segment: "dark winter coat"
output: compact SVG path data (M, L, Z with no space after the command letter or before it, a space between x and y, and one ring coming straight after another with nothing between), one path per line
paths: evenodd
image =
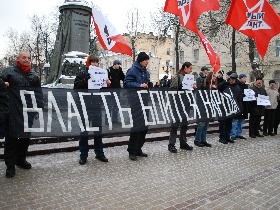
M133 65L127 72L125 77L124 86L126 88L135 88L140 87L140 85L144 83L148 84L150 81L150 73L140 65L140 63L136 61Z
M74 89L88 89L88 80L90 77L89 72L88 74L88 70L84 70L79 73L77 75L74 81Z
M243 97L242 99L242 104L243 110L242 115L240 115L237 117L235 118L240 119L246 119L248 118L248 114L249 110L247 109L249 109L248 102L244 101L243 102ZM241 88L243 96L244 98L244 89L248 89L248 84L242 83L238 80L237 83L240 88Z
M1 78L0 81L0 123L3 122L5 122L7 119L9 109L8 104L8 97L7 88L4 81Z
M113 66L109 68L108 73L108 77L111 82L110 88L121 88L120 82L121 80L124 81L125 76L123 72L121 67L118 68L120 69L114 69Z
M17 87L15 86L22 87L41 87L40 81L38 76L36 72L35 71L31 69L29 73L27 74L22 71L18 66L13 66L15 67L9 67L3 70L4 71L0 74L0 78L5 82L9 82L9 87Z
M203 88L204 80L206 77L205 73L204 75L203 72L200 72L199 75L196 80L196 84L197 88L202 89Z
M236 84L238 83L232 84L231 84L227 81L225 79L225 81L219 84L218 85L218 90L222 92L224 92L229 87L232 92L232 93L236 100L237 104L240 109L241 113L243 113L243 104L242 106L243 96L242 89Z
M249 106L250 115L253 116L263 116L265 113L265 106L257 105L257 101L250 101L249 105L250 107ZM258 93L259 94L267 96L266 90L262 87L259 88L254 85L252 88L252 89L255 93L255 97L258 97Z

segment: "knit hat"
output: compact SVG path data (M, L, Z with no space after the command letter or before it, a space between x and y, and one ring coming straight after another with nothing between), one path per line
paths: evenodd
M220 74L224 75L224 70L219 70L218 73L222 73Z
M275 80L271 80L270 79L269 84L274 83L276 84Z
M239 77L239 79L241 79L248 76L245 75L247 74L240 74Z
M234 71L230 71L225 74L229 76L233 73L233 72Z
M149 55L148 55L144 52L140 52L138 55L137 59L137 63L138 61L139 63L145 60L149 60Z
M113 65L114 65L118 64L121 65L121 62L118 60L114 60Z
M231 78L237 79L238 77L238 75L234 72L230 75L230 79Z
M205 66L204 65L201 69L201 71L207 70L208 72L209 70L209 68Z
M262 77L258 77L257 76L256 81L261 80L262 80Z

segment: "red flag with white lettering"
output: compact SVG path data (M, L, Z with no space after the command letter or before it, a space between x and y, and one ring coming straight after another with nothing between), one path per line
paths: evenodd
M242 33L254 39L256 43L259 54L264 58L270 41L273 37L280 33L280 17L267 0L233 0L226 20L226 23L230 25L237 30Z
M209 58L211 66L214 68L213 71L215 74L220 68L220 58L218 54L217 54L212 46L206 37L199 31L198 30L198 34L202 43L203 46Z
M180 21L182 25L191 30L197 33L198 29L197 25L197 21L200 15L204 12L212 10L219 10L220 6L219 1L217 0L166 0L164 10L164 12L168 12L180 17Z
M92 13L94 24L99 41L102 46L105 50L109 50L114 52L126 54L132 56L132 50L130 46L126 41L122 35L114 28L107 18L103 16L101 12L94 8L92 8Z

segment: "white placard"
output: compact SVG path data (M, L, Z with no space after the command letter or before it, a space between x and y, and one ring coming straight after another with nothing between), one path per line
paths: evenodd
M99 89L103 87L107 87L107 83L106 82L108 79L108 71L104 69L98 67L92 66L90 66L88 72L89 73L91 78L88 81L88 89Z
M186 74L185 73L184 78L182 82L182 89L191 90L193 90L194 80L194 75L190 74Z
M244 89L244 92L245 96L243 97L243 101L252 101L256 100L255 93L252 89Z
M269 100L269 96L262 95L258 94L257 101L257 105L266 106L272 105L271 104Z

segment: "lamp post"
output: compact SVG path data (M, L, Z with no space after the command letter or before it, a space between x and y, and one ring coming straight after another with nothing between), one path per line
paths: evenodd
M172 61L168 61L165 63L166 62L162 62L162 67L163 71L168 75L167 76L169 75L169 67L172 68L173 66L173 62ZM164 70L166 66L166 70L164 71Z

